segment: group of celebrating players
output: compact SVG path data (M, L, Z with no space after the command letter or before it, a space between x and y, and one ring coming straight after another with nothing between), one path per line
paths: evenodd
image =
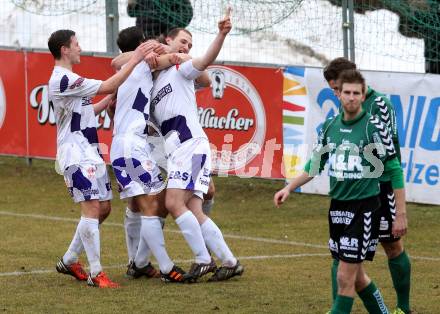
M137 27L131 27L119 32L118 45L123 53L111 63L118 69L117 73L105 81L82 78L72 71L72 66L80 62L80 47L74 32L69 30L60 30L53 33L49 39L49 48L55 59L55 66L49 82L49 98L54 107L57 125L57 161L63 172L66 184L73 200L81 205L81 218L69 248L56 265L57 271L87 282L90 286L115 288L119 286L103 272L100 260L100 245L99 226L110 213L112 193L108 173L99 150L95 115L108 108L113 115L114 127L110 157L117 182L121 199L128 199L125 224L129 263L127 274L132 277L158 277L167 282L195 282L206 273L213 272L210 281L226 280L243 273L244 269L228 247L219 228L203 211L203 194L207 195L210 184L211 160L209 141L198 121L194 87L194 81L199 79L203 85L209 84L209 77L205 70L216 58L232 26L229 9L226 15L218 24L219 32L203 57L191 59L188 54L192 46L192 34L184 29L172 29L163 44L153 40L145 41L144 34ZM187 273L175 264L168 255L163 234L164 219L169 212L174 219L195 257L195 261ZM166 157L166 181L153 155L153 145L147 140L152 129L157 131L163 139L163 150ZM86 273L77 258L84 249L90 268L90 274ZM99 94L109 94L96 104L92 106L90 98ZM155 257L159 265L160 273L150 263L151 254ZM211 253L221 261L221 266L217 267Z

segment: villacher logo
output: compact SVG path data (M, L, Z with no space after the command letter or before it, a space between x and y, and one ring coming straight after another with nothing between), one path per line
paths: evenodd
M0 79L0 128L1 128L4 122L6 114L6 100L5 93L3 85L1 78Z
M40 85L33 88L29 96L30 106L38 111L37 115L37 119L40 125L45 125L48 121L50 125L55 125L55 118L53 105L49 102L48 93L48 85Z
M212 83L211 87L200 90L197 95L199 121L212 142L224 144L219 147L212 147L212 170L225 172L238 170L244 167L260 153L265 141L266 129L266 115L262 100L257 90L245 76L239 72L227 67L214 65L208 68Z

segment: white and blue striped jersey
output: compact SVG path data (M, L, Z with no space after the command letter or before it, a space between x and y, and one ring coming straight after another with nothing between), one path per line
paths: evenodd
M201 75L202 72L193 67L192 60L188 60L180 65L176 65L161 71L154 83L151 104L151 109L153 120L158 126L162 134L165 138L165 142L167 153L189 139L196 138L208 138L200 124L198 117L194 85L194 79Z
M147 121L149 120L150 108L150 99L153 86L152 74L149 65L145 62L140 62L133 70L132 72L122 85L118 88L116 108L114 119L114 126L113 135L135 134L143 137L147 137L148 128Z
M63 67L55 66L48 84L49 98L53 105L57 127L57 160L61 169L64 170L69 166L83 164L102 164L103 160L99 153L98 146L97 123L91 99L98 91L102 81L98 80L84 78Z

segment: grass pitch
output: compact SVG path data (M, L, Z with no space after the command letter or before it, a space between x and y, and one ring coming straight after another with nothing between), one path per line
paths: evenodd
M202 282L191 285L166 284L157 279L128 280L124 277L126 258L124 234L122 225L125 205L116 197L112 204L112 213L101 228L101 252L104 268L111 278L121 284L123 288L111 290L91 288L69 276L60 275L55 272L56 257L63 255L69 244L79 218L79 209L69 198L62 177L56 174L53 161L35 160L30 168L23 159L0 156L0 313L127 313L131 312L154 313L325 313L330 307L330 255L326 247L328 236L327 217L328 197L294 194L282 208L276 209L272 204L273 193L283 186L283 182L257 179L215 178L217 192L212 217L222 230L232 250L246 268L243 276L226 282L212 283ZM412 304L414 313L440 313L440 284L438 270L440 266L439 242L440 226L440 207L408 203L409 231L404 243L412 259ZM379 248L374 263L367 263L367 271L380 288L389 308L394 310L395 296L383 250ZM188 269L192 255L172 219L167 218L165 234L169 255L184 269ZM352 313L366 313L358 297Z

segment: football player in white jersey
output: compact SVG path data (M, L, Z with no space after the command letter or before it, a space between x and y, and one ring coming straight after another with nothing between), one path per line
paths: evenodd
M192 47L192 36L183 28L174 28L162 39L164 44L167 44L169 52L178 52L188 54ZM212 210L214 204L215 188L214 182L212 176L209 185L208 192L203 194L203 201L202 210L208 217ZM161 142L161 138L150 137L150 142L155 148L152 153L160 164L166 164L165 153ZM195 81L195 89L196 93L200 89L211 86L211 79L209 73L205 70ZM168 43L166 40L168 37Z
M154 47L150 44L144 44L137 49L124 69L105 81L84 78L72 72L73 65L80 63L80 56L81 50L74 32L70 30L59 30L51 34L48 42L48 46L55 60L55 65L49 83L49 100L53 103L57 128L57 163L59 168L63 173L67 187L75 203L79 203L81 207L81 218L72 241L66 253L56 266L58 272L71 275L80 280L87 280L88 285L104 288L111 288L118 287L117 283L112 282L102 270L100 259L100 247L99 224L110 212L111 189L105 164L99 152L96 125L95 112L104 109L112 100L111 96L105 97L96 107L91 105L91 97L100 94L113 94L135 67ZM86 274L78 260L78 256L84 248L90 267L90 274Z
M138 271L139 267L134 268L133 262L136 256L143 264L147 265L149 251L149 247L146 245L139 246L140 240L140 233L142 221L140 211L137 204L133 199L129 199L126 210L124 224L127 248L129 259L127 274L130 278L137 276L142 273ZM186 55L185 61L189 59L188 53L192 47L192 43L186 39L186 31L182 28L174 28L166 37L171 39L170 45L165 46L168 53L176 53L180 52L179 56ZM112 65L117 71L128 61L132 54L131 50L135 49L136 38L129 39L129 35L134 36L129 27L127 31L121 32L118 38L118 44L122 53L112 60ZM147 141L150 146L153 159L162 169L166 169L167 164L162 137L158 136L158 132L154 132L156 136L148 136ZM203 211L208 216L214 203L213 196L214 198L215 188L212 179L209 184L208 193L204 194ZM210 76L206 70L203 74L196 79L195 84L196 88L210 87L211 81ZM161 208L158 215L163 228L166 216L169 212ZM114 115L116 106L107 109L110 116ZM148 266L148 271L152 274L152 266ZM142 259L142 254L137 254L139 248L139 253L144 252ZM141 35L137 34L138 40ZM168 44L164 40L163 44ZM134 29L133 32L137 33Z
M167 253L162 227L162 222L167 214L164 202L164 192L165 184L158 166L151 154L151 149L147 139L148 135L150 107L150 97L153 86L151 68L147 62L141 62L135 68L127 79L118 89L116 107L114 117L114 128L112 145L110 155L114 171L118 184L121 199L131 199L137 209L141 210L141 216L127 207L125 223L127 247L130 261L127 273L130 277L138 278L142 276L151 277L159 277L159 274L150 263L150 251L158 260L162 280L168 282L183 282L185 278L185 272L173 263ZM117 43L122 52L132 51L144 41L144 34L138 27L129 27L119 33ZM157 68L166 68L179 61L174 55L165 55L157 59Z
M230 7L225 18L218 23L219 32L203 57L193 59L160 72L155 80L151 103L153 118L165 139L165 150L168 156L167 174L168 178L166 196L166 207L176 221L195 256L196 260L191 267L187 277L194 281L208 272L216 271L209 281L225 280L243 273L243 267L234 256L227 245L220 230L214 222L202 212L203 193L207 193L210 179L211 163L211 158L209 141L198 120L194 87L194 82L215 59L220 51L225 38L232 26L230 19ZM166 38L167 44L175 51L188 53L192 45L192 35L186 30L180 30L174 39L170 37ZM215 263L213 263L206 247L210 249L222 262L222 266L216 270Z

